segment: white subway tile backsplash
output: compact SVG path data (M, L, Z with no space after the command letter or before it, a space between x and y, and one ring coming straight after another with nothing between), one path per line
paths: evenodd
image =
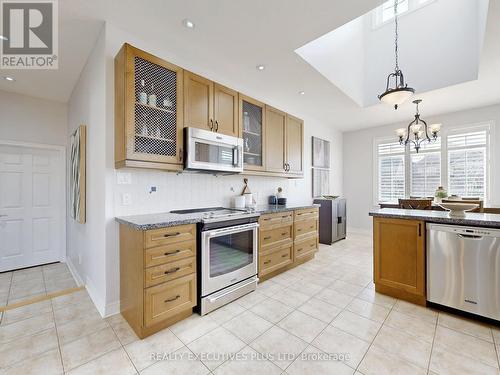
M117 177L114 189L115 215L120 216L169 211L176 209L193 208L216 206L233 206L233 196L241 194L244 186L242 175L224 176L216 176L209 174L193 173L187 172L178 174L169 172L138 170L130 170L130 184L120 184ZM305 179L295 180L289 180L282 178L247 176L249 180L249 186L258 204L266 204L269 195L275 193L278 187L282 187L290 204L310 203L312 199L310 190ZM130 195L130 204L124 206L122 196ZM157 191L151 194L150 192L151 186L156 186Z

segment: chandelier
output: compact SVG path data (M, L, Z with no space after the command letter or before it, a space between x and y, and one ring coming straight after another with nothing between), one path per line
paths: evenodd
M382 94L378 96L379 100L385 103L392 105L397 110L398 106L406 101L414 94L415 90L407 85L404 80L404 76L399 67L398 52L398 40L399 36L398 31L398 16L397 9L399 0L394 0L395 37L395 72L388 74L386 89ZM392 78L394 86L390 88Z
M416 151L418 153L421 147L422 143L426 141L429 143L437 140L439 132L441 128L441 124L432 124L429 128L425 121L420 118L419 109L419 104L423 101L420 99L412 101L416 106L416 112L415 117L413 121L409 123L407 129L403 128L397 129L396 133L399 138L399 144L405 146L411 143L413 144ZM430 130L431 136L428 135Z

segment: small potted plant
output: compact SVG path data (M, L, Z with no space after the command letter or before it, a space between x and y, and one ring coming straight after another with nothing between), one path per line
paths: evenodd
M448 195L447 191L442 187L444 186L439 186L435 193L435 202L437 203L441 203L443 198L446 198Z

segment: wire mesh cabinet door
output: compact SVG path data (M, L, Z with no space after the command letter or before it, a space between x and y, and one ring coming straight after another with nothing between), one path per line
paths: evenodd
M175 169L182 165L183 151L182 115L183 111L183 69L127 44L125 44L115 59L115 116L116 128L115 157L117 164L123 159L122 165L148 167L134 162L149 162L156 163L153 168Z

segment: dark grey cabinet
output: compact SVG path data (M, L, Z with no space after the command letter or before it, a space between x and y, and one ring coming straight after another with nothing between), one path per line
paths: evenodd
M321 205L319 211L319 241L320 243L329 245L339 240L346 238L346 199L342 198L335 199L315 199L313 203Z

